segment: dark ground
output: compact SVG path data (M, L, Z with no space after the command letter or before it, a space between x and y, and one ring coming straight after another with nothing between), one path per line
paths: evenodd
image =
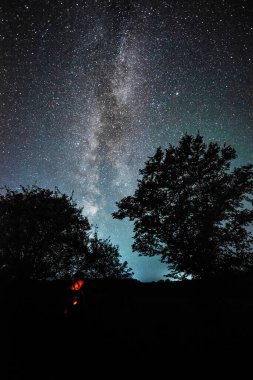
M1 306L1 353L3 379L49 379L76 378L82 379L111 376L132 378L154 374L156 379L182 377L200 378L235 375L243 380L253 374L253 276L242 278L232 278L221 281L200 281L144 283L126 280L111 281L100 280L86 281L83 289L84 297L80 296L78 306L70 306L68 314L64 315L64 310L72 295L67 282L42 282L2 283L0 288Z

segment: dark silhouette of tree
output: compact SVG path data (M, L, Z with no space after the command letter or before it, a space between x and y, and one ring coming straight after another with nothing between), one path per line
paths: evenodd
M128 217L134 224L135 240L132 249L145 256L161 255L161 261L166 263L171 271L170 275L181 277L190 275L195 278L203 278L232 271L245 271L251 269L253 264L252 246L253 240L249 227L253 220L252 202L253 188L253 165L247 165L231 170L231 161L236 158L236 152L232 147L225 144L222 148L216 143L210 143L207 147L199 133L196 137L185 134L177 147L171 145L164 151L159 147L154 156L147 161L144 169L140 170L142 177L138 182L138 186L133 196L124 197L117 205L119 210L113 213L113 218L122 219Z
M82 268L83 273L88 277L93 278L110 278L127 279L132 278L133 274L132 269L128 267L127 261L121 262L121 256L119 252L118 246L114 246L109 239L102 239L98 238L97 231L95 231L94 236L90 238L88 254L86 256L84 264Z
M90 226L87 218L82 215L82 210L76 207L76 204L71 197L61 193L57 188L53 191L34 186L32 187L22 187L20 191L13 191L7 188L4 193L0 196L0 273L7 272L10 277L45 279L50 277L57 278L63 278L75 270L79 263L87 252L88 246L88 233Z

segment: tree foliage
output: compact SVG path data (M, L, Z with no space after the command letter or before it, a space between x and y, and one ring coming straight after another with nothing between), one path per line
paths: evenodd
M161 255L161 261L167 263L172 275L177 276L181 274L199 278L220 274L230 271L244 271L252 268L253 260L252 244L253 240L249 227L253 220L252 202L253 188L253 165L246 165L232 170L231 161L236 158L236 152L232 147L225 144L221 147L216 143L211 143L207 146L200 135L193 136L186 134L181 139L177 147L171 145L164 151L159 147L154 156L147 160L144 169L140 170L141 177L134 195L126 197L117 203L118 211L113 213L113 217L119 219L128 218L134 222L134 240L133 249L146 256Z
M87 218L82 215L82 210L77 208L75 203L71 197L61 193L57 188L53 191L34 186L32 187L22 187L20 191L13 191L7 188L4 194L0 195L0 270L8 273L10 277L18 277L44 279L51 277L55 278L62 277L66 277L87 252L88 248L88 233L90 226Z
M132 278L133 274L132 269L128 267L127 261L121 262L121 256L119 252L118 246L114 246L109 239L102 239L98 238L97 230L91 239L90 237L88 253L85 260L82 270L85 275L90 278L110 278L127 279Z
M21 191L14 191L6 188L4 193L0 195L0 274L13 278L47 279L52 278L67 278L78 272L82 271L87 276L94 278L130 278L133 274L126 261L121 264L118 247L112 245L109 240L98 239L96 231L94 237L90 236L91 227L87 218L83 216L82 209L78 208L73 198L61 193L57 188L53 191L35 186L31 187L21 187Z

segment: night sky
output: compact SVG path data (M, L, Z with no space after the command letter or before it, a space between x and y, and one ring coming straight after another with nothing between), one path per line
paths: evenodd
M115 202L134 191L139 170L160 144L164 148L170 144L177 144L184 132L195 134L198 130L209 141L227 142L236 148L238 154L237 165L253 162L253 99L252 40L253 28L250 1L115 1L1 0L0 7L0 185L18 189L20 184L53 188L57 185L61 191L70 194L74 189L74 197L91 223L98 225L100 237L110 237L113 243L119 245L121 254L134 270L136 278L144 281L160 279L167 270L158 260L140 257L131 251L132 225L126 221L112 220L111 213L116 210Z

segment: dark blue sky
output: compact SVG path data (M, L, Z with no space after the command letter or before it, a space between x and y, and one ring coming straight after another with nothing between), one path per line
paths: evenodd
M131 252L132 226L126 221L112 220L111 212L115 210L115 201L134 192L139 169L159 145L163 147L177 143L184 132L193 133L199 132L209 141L227 142L236 148L238 155L236 166L253 161L252 60L252 15L249 1L86 1L30 0L9 1L3 0L0 6L1 87L0 94L0 184L16 188L20 185L36 184L43 187L58 187L69 195L73 189L79 205L84 207L84 214L88 216L91 223L98 225L100 237L110 236L113 243L118 244L123 257L127 260L139 280L158 280L167 270L157 259L142 258Z

